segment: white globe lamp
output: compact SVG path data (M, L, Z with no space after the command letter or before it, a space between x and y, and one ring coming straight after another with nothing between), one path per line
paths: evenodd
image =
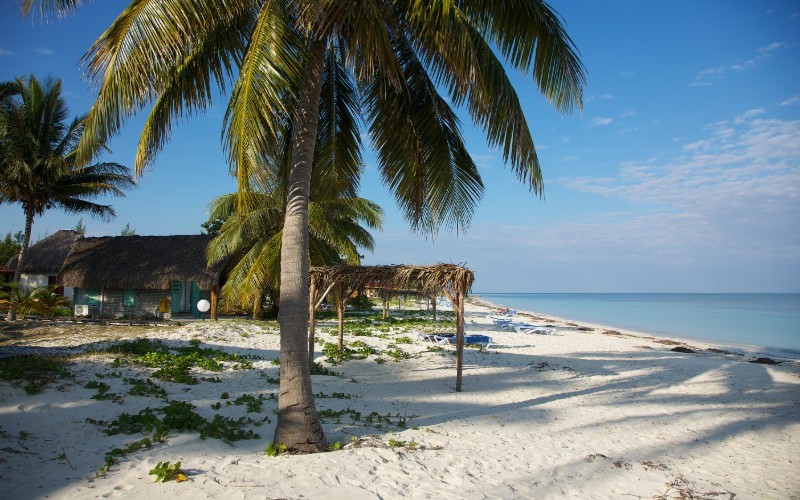
M204 321L204 314L209 311L210 307L210 303L208 300L202 299L197 304L197 309L201 312L201 316Z

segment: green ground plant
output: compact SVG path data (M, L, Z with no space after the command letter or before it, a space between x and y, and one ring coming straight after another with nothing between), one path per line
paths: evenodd
M74 378L73 374L67 369L68 360L64 358L38 356L34 355L9 358L0 360L0 379L9 381L16 384L23 384L23 388L28 395L41 394L47 386L60 380Z

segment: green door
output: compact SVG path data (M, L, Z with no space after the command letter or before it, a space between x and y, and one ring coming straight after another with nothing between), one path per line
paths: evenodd
M181 287L179 281L173 281L171 287L171 312L176 313L180 312L180 297Z
M192 281L191 284L191 309L192 315L196 318L198 318L202 315L197 307L197 304L201 298L201 291L199 287L196 282Z

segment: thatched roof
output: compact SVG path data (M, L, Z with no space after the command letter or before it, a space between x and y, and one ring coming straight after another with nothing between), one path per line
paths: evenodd
M205 254L206 248L212 237L208 235L178 235L174 236L129 236L82 238L76 242L66 260L58 279L64 286L124 288L161 290L169 289L172 281L181 280L193 280L203 289L209 289L218 284L224 261L207 268Z
M459 292L466 295L471 288L474 278L474 273L470 270L458 265L448 264L439 264L430 266L396 265L374 266L353 266L341 265L337 266L311 267L310 272L310 277L318 291L325 290L333 284L341 285L350 290L354 290L368 284L377 288L415 290L428 295L436 293L442 290L454 295Z
M22 272L27 273L57 273L61 268L74 243L80 238L80 234L72 230L59 230L53 234L37 242L29 247L23 267ZM15 270L18 260L18 255L10 259L7 266Z

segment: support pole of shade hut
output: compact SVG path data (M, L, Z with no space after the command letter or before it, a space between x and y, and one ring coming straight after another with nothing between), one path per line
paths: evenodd
M456 391L461 393L463 359L464 341L464 296L463 292L459 291L456 294L456 303L455 305L457 309L456 326L456 362L457 368Z
M315 345L314 347L315 333L315 313L317 297L316 286L314 280L311 280L309 294L310 299L309 302L309 328L308 347L309 365L310 369L313 369L314 359L314 353Z
M431 302L431 306L433 318L433 322L437 322L437 298L436 294L434 294L430 297Z
M210 319L213 321L217 321L218 295L218 285L214 285L211 289Z
M343 348L344 318L343 320L346 298L344 287L339 286L336 296L336 300L338 323L338 348L339 352L342 352Z

